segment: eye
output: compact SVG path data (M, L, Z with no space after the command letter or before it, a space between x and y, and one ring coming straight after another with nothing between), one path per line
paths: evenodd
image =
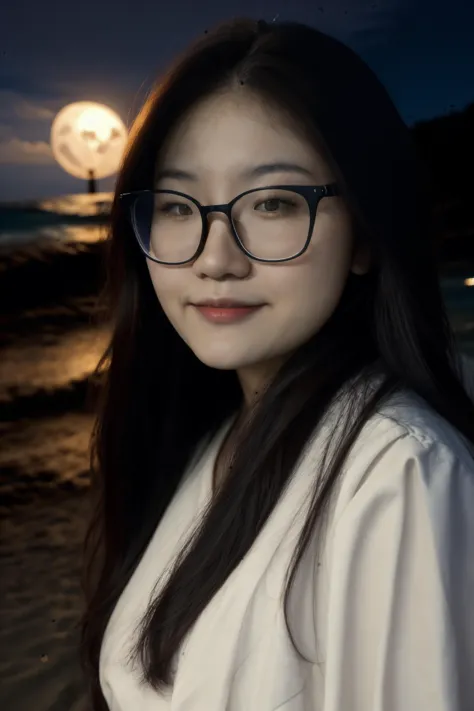
M277 211L280 205L281 200L277 198L270 198L266 200L257 204L256 209L264 208L263 211L267 212L272 212Z
M256 204L254 209L260 212L267 213L275 213L282 212L290 210L296 206L294 202L290 200L286 200L276 197L268 198Z
M158 206L158 211L168 216L177 217L185 217L193 214L193 211L189 204L185 203L175 202L166 202Z

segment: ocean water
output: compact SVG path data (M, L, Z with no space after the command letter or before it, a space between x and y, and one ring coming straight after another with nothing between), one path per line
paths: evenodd
M0 503L27 499L42 491L57 487L74 490L87 487L89 479L87 454L93 416L84 406L89 378L106 345L108 334L94 324L96 297L101 284L100 260L107 231L107 218L112 196L108 194L65 196L40 203L0 205L0 439ZM451 269L442 275L442 286L448 313L462 353L474 358L474 264L471 272L466 268Z

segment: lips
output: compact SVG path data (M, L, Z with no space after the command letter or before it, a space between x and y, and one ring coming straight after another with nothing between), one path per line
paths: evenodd
M193 305L197 307L221 308L225 309L236 308L254 308L262 304L253 304L230 299L210 299L197 302L193 302Z
M250 317L264 305L252 305L235 302L225 301L218 302L209 302L193 305L200 315L210 322L215 323L234 323Z

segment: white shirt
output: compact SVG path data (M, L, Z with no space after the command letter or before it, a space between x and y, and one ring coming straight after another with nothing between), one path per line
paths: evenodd
M165 573L212 496L212 472L215 456L228 424L223 427L197 464L190 467L114 611L104 637L100 662L100 681L110 711L386 711L472 711L474 707L474 461L463 438L415 395L401 394L366 424L350 454L321 539L315 536L300 564L289 601L289 623L296 645L309 661L302 660L292 645L284 621L282 597L287 569L309 504L308 495L314 488L324 428L315 436L284 493L251 549L197 620L176 658L173 689L163 695L139 684L139 672L128 667L125 657L130 649L135 628L145 610L159 576Z

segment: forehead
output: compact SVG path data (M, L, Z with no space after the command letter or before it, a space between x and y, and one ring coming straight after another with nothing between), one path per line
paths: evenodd
M300 164L312 172L324 170L327 166L320 153L293 121L281 111L265 104L256 97L244 92L236 92L209 97L192 108L180 121L169 135L160 154L157 167L161 169L171 166L196 171L203 175L207 172L221 172L227 174L240 169L252 162L292 162Z

